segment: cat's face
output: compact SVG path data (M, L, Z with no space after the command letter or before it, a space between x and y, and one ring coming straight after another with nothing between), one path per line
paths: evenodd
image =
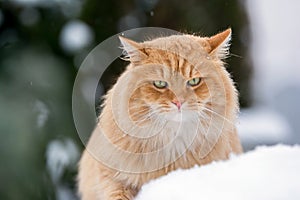
M130 113L133 120L139 121L138 120L147 116L151 117L160 117L161 121L163 119L176 122L187 121L192 120L193 117L196 117L201 110L210 100L210 93L205 79L208 78L203 76L198 69L189 63L184 58L175 55L171 53L165 52L165 54L169 54L164 57L164 59L158 58L155 61L152 57L151 64L153 68L157 68L157 70L153 69L149 73L144 72L142 84L134 90L134 91L129 102ZM163 52L159 52L160 56Z
M153 121L188 122L201 118L207 120L212 113L217 111L226 113L225 108L234 97L235 93L232 83L222 65L221 59L226 55L230 31L226 31L213 38L202 38L188 35L174 36L161 38L143 43L136 43L130 40L122 38L121 40L128 55L131 63L127 70L132 71L134 79L140 84L131 91L128 103L128 107L130 118L141 125L148 122Z

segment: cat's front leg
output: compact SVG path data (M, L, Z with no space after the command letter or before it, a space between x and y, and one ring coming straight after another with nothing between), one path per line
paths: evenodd
M104 185L103 183L98 185L98 189L97 190L94 186L94 190L87 191L87 189L83 194L82 192L81 200L133 200L136 194L137 194L137 190L136 189L128 188L124 187L123 185L119 183L115 183L114 181L110 181L106 180Z
M105 194L106 195L104 199L105 200L133 200L135 196L137 193L137 189L134 189L130 187L127 187L121 184L121 183L112 182L108 185L106 185Z
M81 200L132 200L137 193L138 189L128 186L126 186L123 182L115 178L116 171L113 170L106 167L93 158L86 150L81 158L78 177L78 185L79 195Z
M107 200L133 200L137 192L136 190L125 188L126 189L122 188L123 189L117 190L112 192Z

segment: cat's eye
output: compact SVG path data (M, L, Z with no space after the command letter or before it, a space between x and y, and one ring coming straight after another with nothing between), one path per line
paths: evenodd
M198 78L194 78L187 81L187 85L190 86L194 87L195 86L199 85L201 81L201 78L197 77Z
M162 89L167 87L168 86L167 82L158 80L157 81L153 81L153 85L157 88Z

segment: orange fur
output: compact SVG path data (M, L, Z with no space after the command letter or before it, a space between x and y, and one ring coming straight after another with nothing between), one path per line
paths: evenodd
M216 160L227 159L230 153L242 153L242 148L236 132L235 123L238 106L237 92L229 75L225 69L222 60L227 56L231 31L230 29L209 38L189 35L177 35L159 38L141 43L137 43L125 38L120 38L128 57L130 64L125 72L121 75L116 84L107 94L102 112L99 118L99 122L90 139L86 150L83 154L80 162L78 179L80 196L85 200L117 200L132 199L144 183L168 173L179 168L187 169L197 165L202 165ZM168 87L160 89L152 85L155 80L167 81ZM201 78L200 84L192 87L187 85L187 81L197 77ZM181 108L175 107L173 102L180 102Z

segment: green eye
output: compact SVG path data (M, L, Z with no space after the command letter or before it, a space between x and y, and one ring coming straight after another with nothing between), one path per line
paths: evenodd
M160 89L166 88L168 86L167 82L158 80L156 81L154 81L153 84L154 86Z
M197 78L190 79L187 83L188 86L196 86L201 82L201 78L197 77Z

